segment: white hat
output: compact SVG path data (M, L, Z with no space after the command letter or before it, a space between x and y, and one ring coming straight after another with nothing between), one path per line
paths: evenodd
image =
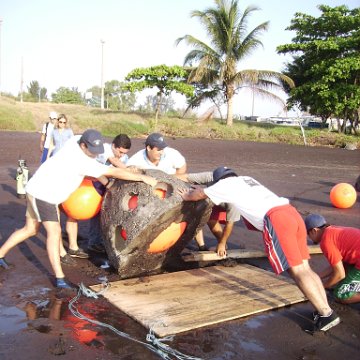
M58 117L57 113L53 111L52 110L49 114L49 118L52 119L57 119Z

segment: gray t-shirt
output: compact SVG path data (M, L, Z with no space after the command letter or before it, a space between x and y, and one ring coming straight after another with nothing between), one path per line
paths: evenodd
M209 171L208 172L190 173L187 175L188 181L189 183L201 185L210 186L213 184L213 172ZM222 203L218 205L226 211L226 220L229 222L235 222L240 220L241 218L240 212L238 210L233 204L229 203Z

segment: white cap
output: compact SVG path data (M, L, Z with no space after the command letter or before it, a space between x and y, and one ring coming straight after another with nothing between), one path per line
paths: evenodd
M58 117L57 113L53 111L52 110L49 114L49 118L52 119L57 119Z

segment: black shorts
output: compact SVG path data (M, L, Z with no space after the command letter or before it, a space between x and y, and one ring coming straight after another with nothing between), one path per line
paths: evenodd
M39 222L51 221L55 222L59 222L60 217L59 216L59 212L58 205L52 204L46 202L35 198L28 194L27 195L27 208L26 215Z

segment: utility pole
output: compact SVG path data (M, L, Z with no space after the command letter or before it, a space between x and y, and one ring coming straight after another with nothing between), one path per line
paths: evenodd
M101 39L100 42L101 40L101 109L104 109L104 80L103 76L104 70L103 72L104 64L104 45L105 41Z
M21 57L21 76L20 91L20 102L23 103L23 57Z
M2 22L3 22L1 18L0 21L0 98L1 96L1 90L2 86L1 81L2 80L1 75L1 60L2 56L1 45L1 30Z

